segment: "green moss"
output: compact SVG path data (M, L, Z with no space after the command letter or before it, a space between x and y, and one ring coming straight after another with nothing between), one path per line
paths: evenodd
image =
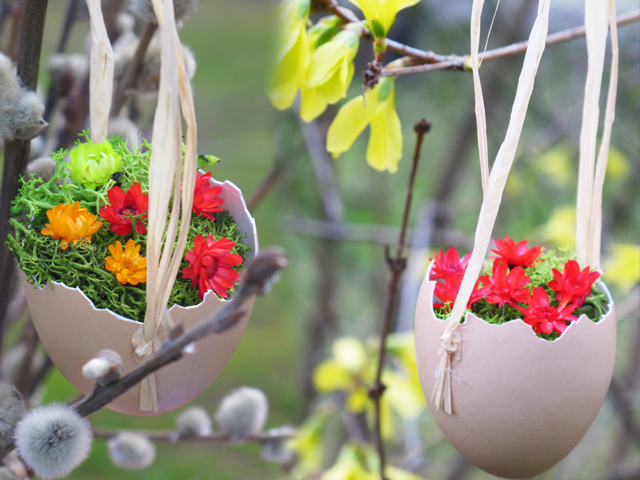
M543 287L549 297L551 306L558 307L559 303L556 299L556 293L547 285L554 279L553 268L562 272L567 261L576 258L571 249L560 249L559 255L552 249L547 250L543 249L539 258L531 267L525 268L525 273L530 279L529 283L525 286L531 294L534 287L539 286ZM487 301L483 298L474 303L470 311L478 317L489 323L499 325L514 320L523 318L523 314L516 308L506 304L501 307ZM578 317L583 314L596 323L608 312L609 302L605 294L600 291L598 281L592 286L592 293L585 300L584 304L572 314ZM441 308L434 308L434 312L437 318L446 319L450 316L453 305L448 302ZM541 338L552 341L560 336L555 331L550 334L536 334ZM487 262L480 275L491 275L493 262ZM523 303L517 304L524 309L528 306Z
M107 247L119 240L123 245L130 237L141 246L140 255L146 255L146 234L140 235L134 229L132 234L123 237L111 232L107 221L93 236L91 242L80 242L64 250L60 249L60 241L39 233L48 221L46 211L61 203L73 203L77 201L92 214L97 215L101 207L108 204L107 191L117 183L126 191L138 180L144 192L148 192L148 168L151 152L149 144L130 152L118 136L110 140L113 150L122 156L122 171L114 174L110 180L94 189L88 189L70 181L65 161L66 151L62 150L52 155L57 164L54 176L46 183L34 178L23 179L21 188L13 204L11 222L15 229L15 237L9 235L6 244L16 257L18 264L32 284L42 286L51 281L62 283L72 288L79 287L97 308L110 310L130 319L143 321L146 308L146 284L123 285L118 282L114 274L105 269L105 258L110 255ZM232 251L246 259L249 248L242 243L242 236L227 210L214 214L215 222L201 216L192 216L188 237L186 251L192 248L195 236L211 234L216 238L227 237L237 243ZM193 287L190 280L181 278L181 272L189 263L183 260L170 299L170 304L189 306L200 303L197 286Z

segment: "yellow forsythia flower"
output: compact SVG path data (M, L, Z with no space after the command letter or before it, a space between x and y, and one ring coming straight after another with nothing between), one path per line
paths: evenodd
M267 87L267 96L275 107L279 109L285 109L291 106L298 90L304 83L304 77L310 58L311 52L306 29L310 8L310 0L284 0L281 5L280 36L278 40L278 51L275 69Z
M616 284L623 292L628 293L634 285L640 282L640 245L626 244L614 244L612 248L612 257L605 264L604 280L609 284Z
M421 0L348 0L362 10L371 30L375 37L380 38L384 38L393 24L396 16L399 11L410 6L414 5Z
M342 106L328 131L327 144L327 150L332 153L335 158L349 149L355 140L368 124L372 126L366 155L367 161L372 167L380 171L387 170L393 174L397 169L397 164L402 155L402 139L401 124L395 109L395 94L394 77L383 77L373 89L368 89L364 97L359 96L351 100Z
M305 77L305 84L301 90L301 105L300 114L302 119L308 122L314 119L324 112L328 104L333 104L346 96L346 92L351 82L354 72L353 60L358 50L359 40L358 34L348 29L339 33L331 40L323 44L313 52Z
M549 218L545 224L541 226L540 233L544 239L558 247L567 246L575 249L576 243L575 237L576 231L576 206L564 206L555 209L551 214Z

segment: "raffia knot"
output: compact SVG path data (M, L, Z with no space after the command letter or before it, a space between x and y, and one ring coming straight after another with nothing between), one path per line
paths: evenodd
M131 340L132 346L132 358L138 364L142 363L155 351L161 348L163 341L159 329L154 330L151 340L145 340L144 329L144 324L142 324L134 333ZM143 411L157 411L158 407L155 374L153 373L143 379L140 385L140 409Z

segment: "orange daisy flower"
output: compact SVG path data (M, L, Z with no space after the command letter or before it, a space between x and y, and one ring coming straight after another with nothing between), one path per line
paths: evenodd
M109 251L113 257L106 257L105 268L115 274L118 281L123 285L127 283L134 285L147 281L146 257L139 255L141 245L136 245L132 239L128 239L124 250L120 241L116 241L116 245L109 245Z
M67 203L58 205L47 211L47 216L50 223L46 223L45 228L40 231L42 235L52 236L55 239L61 239L60 247L64 250L68 248L70 243L76 244L82 240L91 241L91 236L99 230L103 222L97 220L98 217L88 212L87 208L80 208L80 204L77 200L74 204Z

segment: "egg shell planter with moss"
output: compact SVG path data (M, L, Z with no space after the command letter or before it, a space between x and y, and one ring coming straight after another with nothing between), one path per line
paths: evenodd
M45 349L55 365L69 382L85 395L93 389L94 383L82 375L82 366L94 357L99 350L107 348L116 351L123 359L125 375L138 366L132 355L132 336L141 327L143 318L129 318L108 308L100 308L76 285L69 286L46 277L45 270L41 270L40 279L23 273L23 281L32 320ZM147 415L165 412L184 405L204 390L221 372L238 344L248 321L253 303L251 299L243 317L233 328L219 334L206 337L196 345L195 351L155 373L158 404L158 411L144 411L140 410L139 387L134 387L106 407L118 412L136 415ZM191 280L183 278L183 271L189 265L184 258L178 274L173 296L177 289L188 292L180 297L185 306L173 305L168 311L174 323L189 329L222 307L228 301L209 289L201 302L198 296L198 285L192 286ZM221 205L229 214L242 240L243 265L256 254L258 246L255 222L248 211L240 190L230 181L220 182L209 179L209 187L220 187L219 198L225 201ZM113 186L116 180L122 183L124 192L139 177L129 178L137 172L144 186L142 176L149 155L137 150L131 153L135 165L126 162L128 149L117 139L110 140L117 152L123 154L124 165L120 171L110 173L105 187L83 191L97 202L81 202L95 215L104 207L99 196ZM143 244L146 233L137 233L137 220L133 219L129 234L120 236L110 231L110 224L102 217L103 223L98 233L93 234L90 242L85 239L62 250L60 241L44 235L35 244L54 250L53 255L72 255L74 249L84 249L88 258L99 247L97 242L108 238L112 245L115 238L124 245L130 237ZM114 289L127 293L125 309L136 303L143 302L135 311L144 315L145 283L121 285L113 272L108 271L102 257L99 275L92 273L92 279L105 278ZM17 235L7 243L15 254L24 244L24 231L45 227L34 222L38 221L38 214L24 212L12 221L17 227ZM44 187L54 191L73 192L84 188L71 178L55 184L55 178ZM206 228L208 220L197 215L194 208L190 230ZM63 153L58 154L58 176L64 176L65 162L61 160ZM25 262L37 261L37 252L28 252ZM220 221L228 214L214 210L213 216ZM192 237L184 253L194 246ZM215 219L211 224L211 233L215 234ZM21 210L14 201L15 214ZM136 297L129 294L135 289Z
M440 361L441 339L448 322L437 317L433 307L436 281L430 279L432 263L420 289L415 319L416 356L422 389L432 415L449 442L470 462L493 475L508 478L527 478L544 472L560 461L577 445L593 422L603 402L612 377L616 345L616 321L613 303L605 285L599 282L595 287L607 297L607 311L597 322L583 315L568 324L563 334L551 341L537 336L531 326L518 319L499 324L488 323L468 310L459 332L461 341L451 360L452 378L451 382L452 414L437 408L432 398Z

